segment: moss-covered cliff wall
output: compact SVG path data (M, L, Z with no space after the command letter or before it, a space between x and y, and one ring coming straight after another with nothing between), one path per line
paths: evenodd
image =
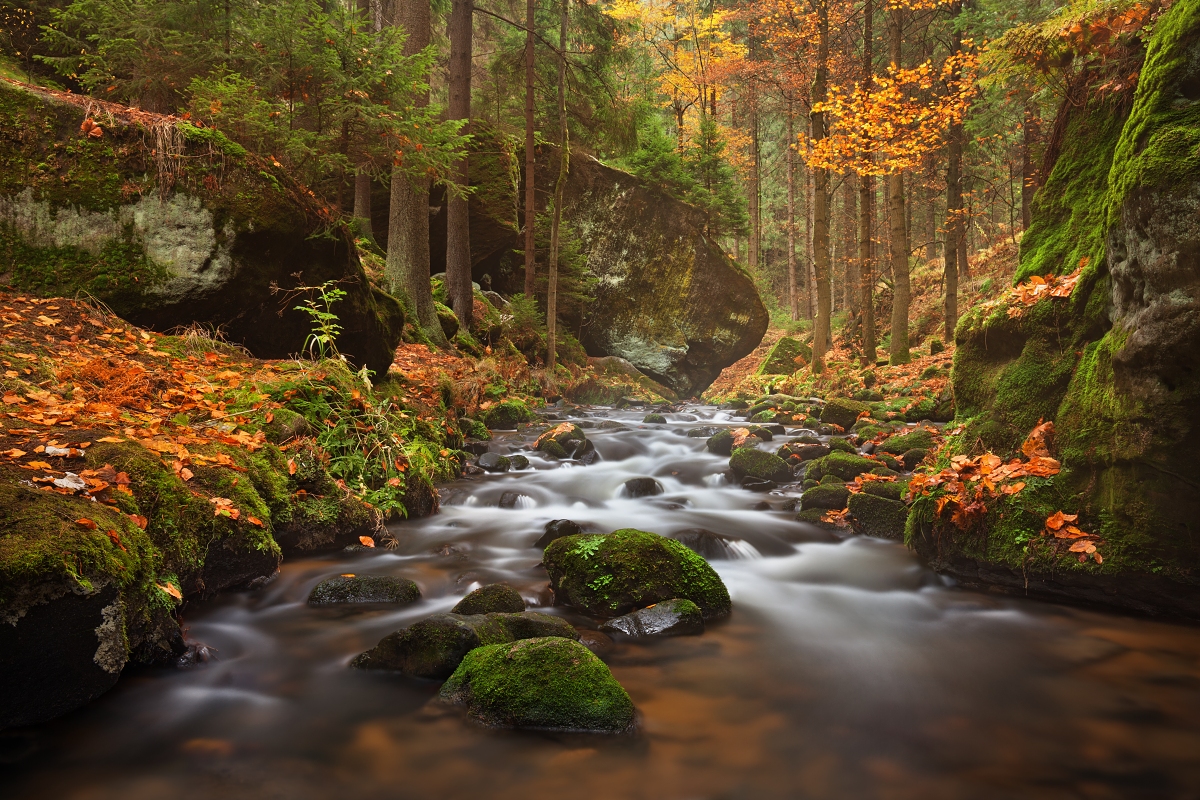
M919 507L910 526L911 543L938 567L975 581L1138 608L1200 615L1200 473L1193 455L1200 440L1200 105L1200 2L1180 2L1156 22L1133 101L1109 100L1071 111L1064 148L1034 205L1034 220L1022 243L1019 281L1034 275L1083 273L1069 299L1047 298L1014 317L1004 302L971 309L957 327L953 386L963 433L954 440L956 452L977 453L983 448L1010 456L1039 419L1056 422L1055 450L1063 472L1016 495L993 502L984 523L964 532ZM1102 537L1103 564L1040 546L1045 517L1059 509L1081 513L1082 524Z

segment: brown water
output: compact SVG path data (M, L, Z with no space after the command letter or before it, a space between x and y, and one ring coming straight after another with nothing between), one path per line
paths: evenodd
M233 798L915 798L1200 798L1200 629L962 591L947 585L894 542L856 537L844 539L792 522L787 512L752 510L763 498L724 483L724 461L681 433L693 424L677 416L670 425L620 432L589 431L605 460L588 468L541 461L525 472L460 481L442 492L448 503L438 517L395 526L402 544L395 552L342 553L287 563L277 581L260 591L227 595L187 610L188 637L216 648L220 660L190 671L148 670L126 675L116 689L82 711L38 728L0 734L0 797L147 800ZM482 730L434 701L438 684L346 669L347 661L386 634L451 605L481 583L505 581L520 589L532 606L550 601L534 541L547 520L566 516L602 530L633 526L664 533L695 526L738 537L729 560L713 562L732 592L735 613L700 636L617 646L604 657L640 710L641 731L628 738ZM303 601L320 579L345 572L403 575L419 583L424 600L400 610L313 609ZM624 479L650 474L666 485L666 495L639 501L620 497ZM497 509L498 496L509 489L528 495L515 510ZM708 423L727 424L723 413L702 406L688 411ZM641 413L602 412L634 424ZM497 450L518 446L514 434L497 442ZM787 493L764 496L778 510ZM583 627L596 623L565 614Z

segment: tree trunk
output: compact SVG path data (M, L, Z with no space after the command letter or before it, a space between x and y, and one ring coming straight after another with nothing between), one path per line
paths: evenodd
M947 342L953 342L958 318L958 289L960 242L962 235L962 189L961 174L962 152L962 124L951 125L949 133L946 180L947 186L947 210L945 228L944 263L945 288L944 317L945 322L944 333ZM961 47L961 34L955 32L951 47Z
M796 241L795 202L795 146L796 140L794 126L794 104L790 98L788 102L786 167L787 171L787 228L788 240L787 244L788 294L788 305L790 318L794 321L799 319L796 272Z
M813 247L817 316L814 328L812 374L820 374L824 367L824 357L829 347L831 304L831 279L829 221L829 171L816 167L813 171L814 196L813 201ZM828 2L821 0L818 10L818 55L812 93L813 104L822 103L827 99L830 50ZM813 140L820 143L826 136L824 112L818 111L811 114Z
M548 343L547 368L552 377L556 357L558 260L560 249L560 231L563 196L569 169L570 154L566 106L566 60L569 0L562 0L560 18L558 76L558 104L560 156L559 172L555 186L550 248L547 301L547 321Z
M748 191L750 226L748 250L748 265L752 274L757 275L760 256L760 215L759 210L761 191L760 191L758 111L757 97L752 97L751 102L750 117L751 147L751 167Z
M1036 108L1032 100L1026 100L1022 128L1022 171L1021 216L1022 229L1027 230L1031 221L1031 202L1038 186L1037 168L1033 156L1033 149L1040 135L1040 123Z
M457 196L447 191L447 206L446 282L452 307L463 330L470 331L473 326L473 302L468 203L466 196ZM464 121L464 132L469 132L471 108L472 46L474 0L452 0L449 28L450 52L448 75L448 119ZM464 188L469 187L469 159L465 149L453 168L454 181Z
M805 256L804 265L806 292L807 319L815 320L816 316L815 271L815 260L813 256L813 234L814 236L812 170L805 168L804 173L805 211ZM809 127L810 136L812 129L810 116Z
M358 164L355 175L353 209L350 229L356 237L367 239L372 246L377 246L371 224L371 184L370 163L365 161ZM368 0L357 0L357 9L362 15L362 20L373 30L378 31L373 15L372 3ZM228 52L228 29L226 35L226 52ZM226 1L226 12L228 16L229 3Z
M439 346L446 347L447 341L438 321L430 286L429 203L429 179L425 176L409 178L400 167L395 167L391 179L388 250L385 270L392 293L400 297L424 336ZM431 38L431 13L429 0L413 0L395 3L393 23L401 26L409 33L403 47L403 55L415 55L429 45ZM414 99L414 105L421 107L428 105L430 95L427 91Z
M843 252L842 256L845 268L844 282L842 291L844 306L850 312L852 320L851 324L852 328L857 326L857 322L861 315L861 299L857 290L860 284L859 267L856 255L856 232L855 223L857 216L857 193L851 174L847 174L843 188L842 248Z
M908 334L910 295L909 272L909 248L903 172L896 172L888 175L891 237L890 244L894 289L892 306L890 360L893 365L906 363L910 360ZM891 66L894 73L900 69L901 64L903 36L903 8L893 8L891 12L890 38Z
M535 239L536 214L535 195L535 64L535 51L536 5L535 0L527 0L526 9L525 78L525 244L524 257L525 261L524 292L529 299L535 297L536 254Z
M873 288L875 282L872 255L872 223L874 200L874 181L870 174L860 176L858 188L859 196L858 236L859 292L859 304L862 311L862 332L863 350L861 362L865 366L873 366L876 359L876 351ZM874 0L865 0L863 12L863 42L861 68L862 91L869 92L873 79L873 30Z

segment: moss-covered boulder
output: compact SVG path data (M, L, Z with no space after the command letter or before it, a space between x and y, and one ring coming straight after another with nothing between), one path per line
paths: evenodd
M791 469L785 461L776 455L755 449L749 448L739 448L733 452L729 462L729 467L739 479L748 476L784 483L790 481L792 477Z
M790 375L806 365L811 359L811 348L798 339L788 336L784 336L772 346L757 372L762 375Z
M821 412L821 422L839 426L846 431L851 430L861 413L870 411L871 407L866 403L846 398L831 398L826 403Z
M561 638L540 638L482 647L470 652L442 687L439 697L448 702L464 706L471 717L490 727L617 733L632 729L635 719L634 707L627 693L613 677L607 666L581 643Z
M850 442L845 439L839 438L831 438L828 443L828 446L831 451L838 451L853 454L858 454L858 450Z
M919 428L908 433L900 434L892 436L879 445L878 451L895 455L901 455L910 450L918 448L928 451L935 449L935 444L931 432L923 428Z
M880 462L858 455L838 451L834 451L827 456L813 461L808 466L805 474L806 478L820 481L824 476L829 475L835 476L844 481L849 481L861 474L869 472L880 465Z
M854 529L859 533L870 536L895 539L902 539L907 518L908 510L903 502L863 491L849 496L847 506L850 512Z
M285 358L304 349L313 321L295 307L316 296L300 289L334 281L347 295L332 307L344 329L336 341L341 352L382 375L389 369L405 320L398 301L369 285L349 233L274 163L250 154L215 131L169 116L145 122L151 115L104 102L102 112L86 97L55 93L0 81L0 252L11 284L31 293L53 296L92 295L129 321L161 331L197 323L221 329L226 337L264 358ZM89 137L79 130L88 108L104 116L102 137ZM155 141L171 142L170 151L155 149Z
M496 404L484 412L483 420L488 428L499 430L515 430L520 423L533 421L536 417L524 402L518 399L513 399Z
M324 580L313 589L308 598L308 605L367 604L407 604L420 600L420 591L416 584L408 579L394 576L372 575L343 575Z
M989 502L987 518L974 530L961 532L918 499L909 518L908 540L932 565L970 582L1149 611L1200 617L1200 495L1195 490L1195 452L1200 440L1200 260L1200 157L1200 106L1194 88L1200 80L1200 5L1178 2L1156 20L1133 98L1094 98L1084 105L1064 106L1062 145L1045 183L1035 198L1032 222L1022 241L1018 279L1082 271L1069 298L1051 297L1013 311L1002 301L973 308L958 324L952 380L959 421L966 430L950 444L956 452L968 452L979 443L1005 458L1017 453L1023 439L1040 420L1054 421L1053 452L1064 469L1050 479L1033 481L1020 493ZM1103 560L1083 559L1041 536L1046 516L1059 509L1080 514L1080 527L1097 535Z
M652 533L624 528L607 535L585 534L560 538L549 545L544 552L543 563L549 573L556 602L575 607L595 616L613 617L665 600L676 598L691 600L701 608L705 620L727 615L731 609L729 594L720 578L704 559L679 542Z
M456 604L452 609L452 613L464 615L484 614L494 612L520 613L525 610L525 603L519 592L505 584L489 584L472 591Z
M801 511L816 509L839 510L846 508L850 493L844 484L834 484L820 484L803 492L800 501L800 507Z
M350 663L353 668L395 671L421 678L445 678L455 670L469 652L478 647L534 637L558 637L578 639L576 630L562 619L541 613L524 611L520 613L493 613L470 615L450 613L436 614L383 638L374 648L359 655Z
M666 424L667 420L662 414L656 412L648 414L643 418L642 422L646 424Z
M447 339L453 339L460 329L460 322L452 309L441 302L435 302L435 309L439 325Z

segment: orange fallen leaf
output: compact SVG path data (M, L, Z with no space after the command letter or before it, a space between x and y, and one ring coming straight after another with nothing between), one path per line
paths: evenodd
M375 547L375 543L373 538L368 536L360 536L359 540L363 546L374 548Z
M97 441L104 443L119 443L125 441L125 440L119 437L111 436L107 436L102 438Z
M156 583L156 587L178 600L182 601L183 597L181 591L172 582L167 582L165 585Z
M2 453L12 459L20 458L28 454L26 452L16 448L11 449Z
M258 527L263 527L262 521L256 517L252 516L248 516L247 519L248 522Z
M74 521L80 526L88 530L97 530L98 528L97 523L90 519L86 518L81 518Z
M294 459L288 459L287 463L289 475L295 475L297 470L297 466Z

